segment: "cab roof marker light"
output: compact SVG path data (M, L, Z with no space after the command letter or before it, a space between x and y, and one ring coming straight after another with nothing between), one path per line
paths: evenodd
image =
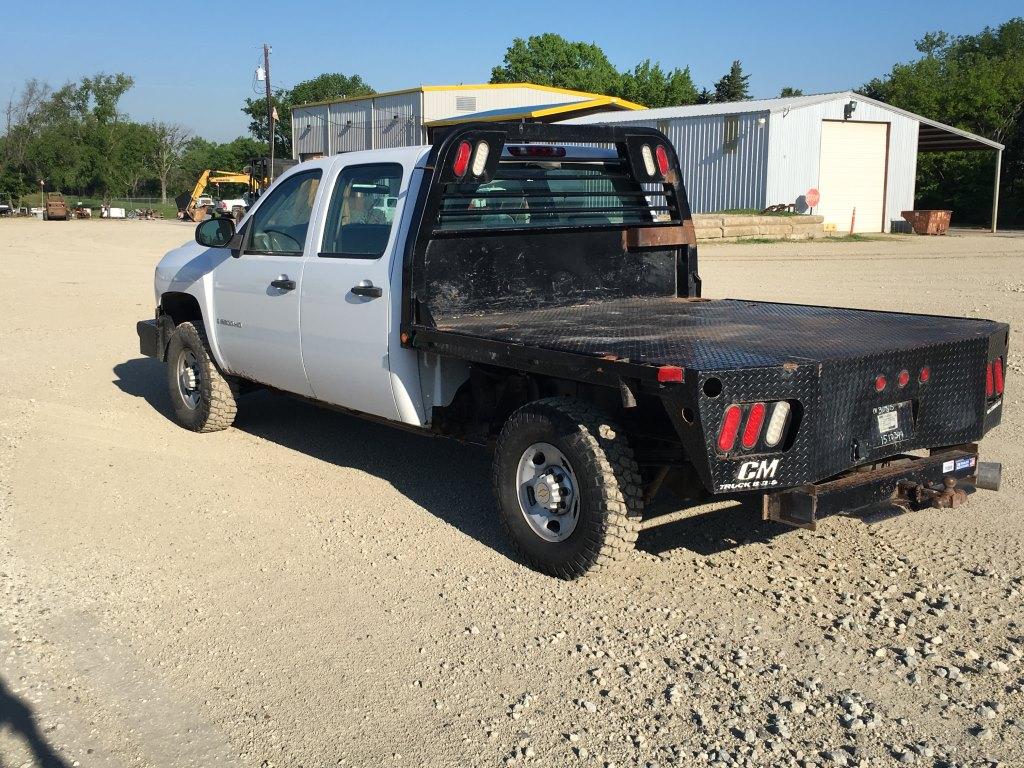
M791 409L790 403L786 401L780 401L775 404L768 425L765 435L765 444L770 447L775 447L781 442L790 413Z
M487 160L489 155L489 144L485 141L479 141L476 146L475 152L471 169L472 175L478 177L482 175L485 169Z
M653 177L656 175L656 167L654 158L650 144L644 144L641 149L641 153L645 169L648 176Z

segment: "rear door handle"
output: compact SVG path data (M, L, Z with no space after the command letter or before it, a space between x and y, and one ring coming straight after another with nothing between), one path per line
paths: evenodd
M351 291L354 295L370 298L377 298L381 297L383 292L382 288L368 284L361 283L361 284L352 287Z
M296 289L296 284L294 280L289 279L284 276L281 277L272 281L269 286L286 291L290 291Z

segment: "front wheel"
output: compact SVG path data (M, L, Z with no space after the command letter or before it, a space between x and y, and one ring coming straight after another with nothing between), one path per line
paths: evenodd
M520 555L535 569L560 578L573 579L622 559L634 546L639 531L642 502L641 479L634 456L625 436L600 410L584 402L566 397L555 397L530 403L516 411L504 426L498 439L494 461L493 482L502 524Z
M167 381L176 421L182 426L195 432L211 432L226 429L233 423L236 414L238 390L237 381L222 374L210 356L204 332L201 325L185 322L177 326L169 341L167 352Z

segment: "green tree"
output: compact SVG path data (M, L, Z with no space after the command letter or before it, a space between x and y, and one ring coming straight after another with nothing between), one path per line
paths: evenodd
M689 67L682 69L677 68L666 73L657 62L653 64L647 59L636 66L633 70L622 75L616 95L633 102L652 107L675 106L695 103L697 99L697 91L692 79Z
M619 88L620 75L601 48L594 43L572 42L555 33L546 33L525 39L515 38L504 55L503 64L492 69L490 83L511 83L524 82L596 93L616 95Z
M715 83L714 89L716 102L730 102L746 100L750 98L748 82L750 76L743 73L741 60L734 60L728 73Z
M357 74L349 76L339 73L324 73L314 78L300 82L291 89L275 89L270 99L278 115L275 125L275 155L283 157L291 155L291 107L302 104L358 96L371 95L376 92ZM269 131L266 97L246 98L242 110L250 119L249 129L253 137L267 146Z
M887 75L872 80L859 90L866 95L1006 144L1001 181L1003 221L1024 222L1024 18L1017 17L975 34L955 36L940 31L929 33L916 43L922 57L910 62L895 64ZM918 162L917 205L921 207L950 207L959 221L986 222L991 200L992 152L923 153Z
M781 89L779 96L784 98L787 97L792 97L803 96L804 94L802 89L786 86Z

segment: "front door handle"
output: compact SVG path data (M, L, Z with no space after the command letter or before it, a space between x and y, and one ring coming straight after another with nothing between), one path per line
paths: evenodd
M383 292L382 288L371 284L362 283L352 287L351 291L354 295L370 298L377 298L381 297Z
M290 291L296 289L296 284L294 280L289 279L283 275L277 279L271 281L270 286L285 291Z

